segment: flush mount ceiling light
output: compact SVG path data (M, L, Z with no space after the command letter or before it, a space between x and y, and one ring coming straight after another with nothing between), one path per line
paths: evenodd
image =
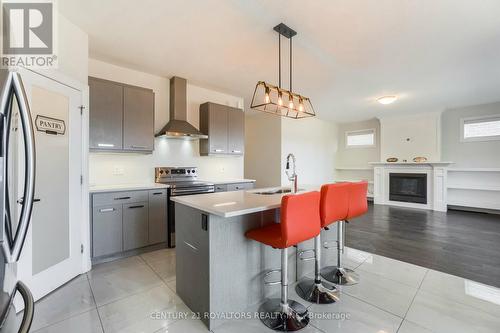
M260 111L296 119L316 116L313 107L309 98L293 92L292 87L292 37L296 35L296 32L284 24L281 23L273 28L278 34L278 48L279 82L278 86L267 83L263 81L259 81L256 85L251 104L251 108ZM289 62L290 67L289 74L289 90L282 88L281 81L281 36L289 39L289 53L290 51Z
M386 105L391 104L397 100L397 96L393 95L388 95L390 96L384 96L377 98L377 102L381 104Z

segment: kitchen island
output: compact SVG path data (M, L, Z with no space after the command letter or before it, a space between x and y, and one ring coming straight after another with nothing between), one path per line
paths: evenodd
M174 198L176 219L176 289L177 293L193 312L197 313L210 330L228 319L234 319L263 301L266 297L275 296L280 291L278 286L264 286L264 275L270 270L280 268L280 251L245 238L245 231L279 221L281 198L285 193L279 188L183 196ZM292 284L297 278L296 250L292 248L289 252L289 280ZM301 265L298 276L313 269L312 264ZM275 281L279 279L279 272L267 278ZM300 248L312 248L312 244L300 244ZM307 187L307 190L314 190L318 187Z

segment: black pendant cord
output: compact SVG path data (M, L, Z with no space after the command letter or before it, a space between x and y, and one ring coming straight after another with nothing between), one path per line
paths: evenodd
M279 88L281 89L281 57L281 34L278 34L279 39L278 41L279 51L278 49L279 65Z
M290 77L289 78L290 82L289 83L289 88L291 93L293 89L292 88L292 38L290 38L289 44L290 48L289 51L290 55L289 64L290 67L289 72Z

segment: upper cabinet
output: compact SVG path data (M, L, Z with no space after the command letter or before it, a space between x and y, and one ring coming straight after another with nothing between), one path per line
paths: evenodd
M90 117L89 121L90 135L90 149L122 150L123 146L122 141L123 133L123 87L119 84L110 81L106 81L97 79L89 78L90 96Z
M96 78L89 77L90 117L90 150L96 151L152 152L154 148L154 93L151 89L142 88Z
M152 151L154 144L154 93L150 90L141 88L125 86L124 89L123 136L123 146L125 150L141 150Z
M200 155L204 156L211 155L243 155L244 151L244 112L240 109L218 104L208 102L200 105L200 131L208 136L208 139L200 139Z

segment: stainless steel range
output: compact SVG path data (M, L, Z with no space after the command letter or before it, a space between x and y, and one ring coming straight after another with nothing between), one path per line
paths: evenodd
M213 193L215 190L215 186L213 183L197 180L198 172L196 167L157 167L155 170L155 182L169 185L167 192L168 208L167 239L168 247L175 247L175 206L171 198L175 196L200 194L207 193Z

